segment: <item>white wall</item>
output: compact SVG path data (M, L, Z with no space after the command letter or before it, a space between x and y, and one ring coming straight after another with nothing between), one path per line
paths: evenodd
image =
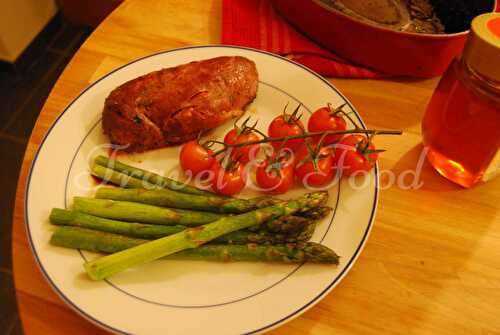
M0 60L14 62L17 58L56 13L56 6L54 0L0 0Z

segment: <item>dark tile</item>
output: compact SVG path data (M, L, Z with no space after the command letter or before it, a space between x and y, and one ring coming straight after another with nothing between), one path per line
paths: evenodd
M92 30L88 28L81 28L81 33L74 38L73 44L69 45L67 49L66 48L66 53L72 55L77 52L80 47L85 41L89 36L91 34Z
M9 334L6 335L24 335L23 330L20 319L18 318L17 317L14 321L14 323L11 330Z
M45 76L52 72L65 57L61 53L46 51L37 59L37 61L33 62L29 69L29 73L25 75L21 78L23 81L31 83L31 87L35 87L43 81Z
M52 50L56 50L70 54L74 53L90 34L91 30L90 28L87 28L73 25L69 23L65 23L64 28L62 31L49 47Z
M75 27L64 21L61 15L56 15L14 64L0 64L0 131L0 158L2 165L0 172L0 184L2 188L0 195L0 334L19 335L23 333L17 314L17 310L11 270L11 240L12 212L14 204L18 176L27 140L39 112L58 77L74 53L91 32L89 28L81 28Z
M12 65L11 68L18 73L26 73L33 62L35 62L39 57L39 56L45 52L47 45L51 44L55 38L59 35L63 27L63 20L61 14L56 14L42 30L38 34L17 59Z
M2 311L0 314L0 330L6 331L6 333L10 333L12 329L17 318L17 307L16 303L15 292L12 275L4 271L0 271L0 311Z
M12 265L12 261L11 238L11 222L2 222L2 226L8 231L0 235L0 264L5 270L11 269Z
M4 131L11 126L14 121L21 112L19 111L24 108L37 93L38 87L46 84L46 79L50 74L57 67L61 60L62 56L55 53L46 52L38 58L36 62L33 62L26 73L15 73L8 75L3 75L0 79L0 101L3 101L0 105L0 130Z
M16 106L22 102L23 93L20 91L27 92L23 94L26 94L30 88L23 88L20 82L19 75L14 72L7 73L3 72L0 75L0 99L2 102L0 105L0 129L2 129L16 111Z
M14 64L1 60L0 61L0 81L4 74L8 74L13 72L15 71L15 67Z
M6 109L0 108L0 130L5 125L12 116L14 112L10 110Z
M18 94L23 97L22 102L17 104L17 109L6 124L4 126L3 131L11 135L23 138L28 138L36 120L53 86L71 58L59 55L49 51L34 68L33 73L35 78L32 79L33 85L29 94L26 94L25 90L21 88L18 90Z
M11 238L12 212L14 204L18 176L25 148L25 144L4 140L0 140L0 156L2 160L2 168L0 174L0 185L2 185L2 192L0 192L0 268L11 269Z
M91 32L90 28L78 27L66 22L59 14L55 17L31 44L13 67L5 66L0 68L0 109L0 130L4 131L14 125L14 121L17 121L13 130L9 132L11 134L25 136L29 135L40 108L65 65ZM18 72L15 67L24 68ZM17 65L22 62L22 66Z

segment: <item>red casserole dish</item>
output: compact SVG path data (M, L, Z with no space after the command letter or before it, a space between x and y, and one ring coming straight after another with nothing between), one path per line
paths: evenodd
M318 43L339 55L356 63L391 74L421 77L432 77L440 75L444 72L454 57L461 53L469 31L451 34L423 34L397 31L358 20L322 3L318 0L271 0L277 11L293 25ZM492 12L496 7L496 0L491 0L491 7L485 12Z

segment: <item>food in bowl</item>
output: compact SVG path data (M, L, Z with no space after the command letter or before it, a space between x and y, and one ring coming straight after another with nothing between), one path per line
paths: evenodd
M481 8L485 8L483 0L470 1L458 0L319 0L324 4L361 21L400 31L419 33L434 34L455 33L468 30L472 18L484 12Z
M324 0L325 3L344 13L362 21L367 21L371 23L391 28L396 30L423 33L444 33L444 26L436 14L429 0L369 0L365 1L353 0Z
M430 77L441 75L448 67L452 59L461 53L466 39L471 19L479 14L495 11L496 0L473 0L465 2L464 0L429 0L437 17L444 26L445 33L415 33L407 31L402 31L383 23L377 23L367 18L361 20L345 13L335 8L331 3L345 0L270 0L277 12L297 29L322 46L347 60L388 74L421 77ZM359 0L359 3L368 1Z

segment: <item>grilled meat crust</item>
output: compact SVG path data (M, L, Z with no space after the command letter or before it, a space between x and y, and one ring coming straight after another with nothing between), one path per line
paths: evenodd
M200 132L205 132L218 126L230 119L242 115L244 107L255 99L258 82L258 75L254 62L243 57L235 56L233 57L220 57L186 64L153 72L127 82L113 90L105 101L102 121L104 132L110 137L111 143L124 147L123 151L136 152L182 143L197 137Z

